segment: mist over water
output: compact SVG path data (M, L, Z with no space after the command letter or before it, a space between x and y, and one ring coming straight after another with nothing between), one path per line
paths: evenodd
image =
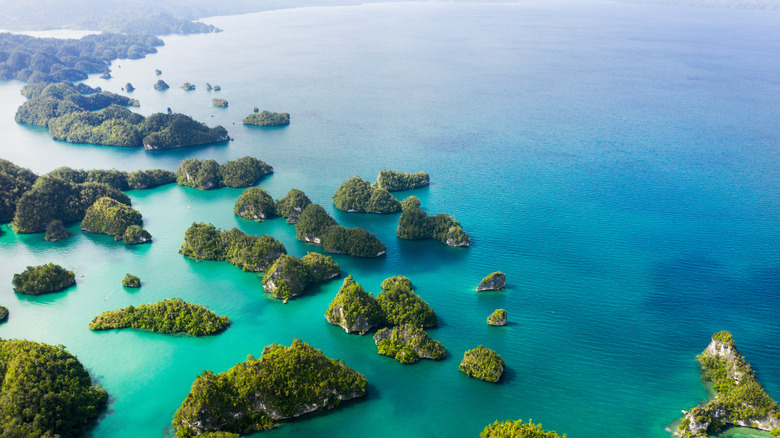
M361 226L378 235L389 251L379 259L332 257L368 291L377 294L384 277L406 275L439 316L440 326L428 332L449 350L446 360L405 366L377 354L372 336L347 335L322 317L341 284L340 278L315 287L286 305L265 296L258 277L226 263L189 260L176 253L193 221L274 236L298 257L321 248L296 241L294 228L279 218L254 224L231 214L241 189L202 191L172 185L128 193L155 242L132 248L105 236L83 234L75 223L67 240L48 244L41 235L15 235L6 224L0 237L0 303L10 309L10 320L0 326L0 336L65 345L111 394L109 409L91 435L95 437L163 436L196 376L205 368L220 373L274 342L287 345L297 337L364 374L370 383L368 398L285 424L263 436L475 436L493 420L530 419L575 438L668 437L667 426L706 396L695 359L716 330L729 330L771 397L780 398L780 319L780 135L776 127L780 108L780 16L777 12L639 5L604 2L529 2L517 4L402 3L283 10L205 20L225 30L217 34L164 37L166 45L143 60L115 60L110 81L92 77L86 83L117 93L131 81L143 115L170 109L227 129L235 140L221 145L156 152L54 142L45 130L15 124L12 117L23 100L20 82L0 82L0 156L41 174L58 167L175 170L181 160L192 157L223 162L250 154L274 166L275 173L259 182L275 199L298 187L345 226ZM434 241L405 241L395 238L398 215L347 214L334 209L330 199L341 182L355 174L373 182L380 169L429 172L432 185L395 196L417 196L428 213L453 213L473 240L471 248L451 248ZM178 296L230 317L234 324L221 335L197 338L124 330L90 332L86 326L99 312ZM75 270L78 286L57 294L29 298L12 292L11 277L28 266L50 262ZM482 344L499 352L509 369L496 386L467 377L456 368L464 351ZM258 129L240 124L254 107L292 113L290 126ZM496 270L507 273L506 292L476 294L479 279ZM508 310L509 326L487 327L485 320L496 307ZM139 275L144 286L128 292L120 284L126 272ZM162 93L151 88L159 78L172 87ZM212 107L213 97L229 100L229 108ZM188 93L178 87L188 81L198 88ZM206 82L223 90L208 92Z

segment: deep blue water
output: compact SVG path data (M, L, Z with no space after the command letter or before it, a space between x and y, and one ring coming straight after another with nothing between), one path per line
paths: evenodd
M287 344L296 336L363 373L371 383L368 399L281 426L267 436L475 436L493 420L529 419L576 438L612 436L667 437L666 426L707 396L694 359L715 331L729 329L770 395L780 397L780 354L775 346L780 332L780 132L780 16L777 12L631 5L608 2L529 2L516 4L399 3L285 10L206 20L226 30L220 34L167 37L159 53L138 61L116 60L110 81L92 78L87 82L115 92L131 81L143 115L171 108L226 127L235 140L225 145L152 152L53 142L44 130L15 125L12 114L23 100L18 82L0 83L0 157L43 173L62 165L81 168L175 168L184 157L226 160L252 154L274 166L276 172L259 184L278 199L295 186L333 214L342 225L367 227L389 247L387 257L368 260L334 256L344 272L375 294L383 278L406 274L440 317L441 326L429 332L449 350L447 360L404 366L377 354L371 338L347 335L321 318L341 281L328 282L286 305L263 296L258 278L227 264L186 260L176 253L188 225L197 220L275 236L296 256L318 248L295 241L294 229L280 220L252 223L231 215L239 188L204 192L173 186L129 193L156 242L132 249L103 236L84 235L74 224L72 239L50 245L39 235L16 236L5 225L0 240L0 302L12 311L0 335L66 345L112 395L110 410L92 436L161 436L200 370L223 371L272 342ZM340 182L355 174L372 181L382 168L430 173L431 187L397 194L418 196L429 213L453 213L474 241L469 249L449 248L435 241L409 242L394 237L398 216L348 214L335 210L329 200ZM233 326L220 336L198 339L128 331L91 333L86 324L102 311L174 296L202 304L233 319ZM51 261L85 274L69 292L43 297L21 297L11 291L10 278L26 266ZM470 379L456 369L463 352L482 344L498 351L509 367L499 386ZM254 108L291 112L292 124L283 128L242 127L240 120ZM497 269L508 273L508 291L477 295L474 289L483 276ZM484 321L495 308L508 309L510 326L489 328ZM117 287L126 271L140 275L145 285L135 293ZM152 90L157 67L172 88L164 92ZM212 96L229 100L228 109L211 107ZM177 88L187 80L199 87L190 93ZM223 86L219 93L205 91L205 82Z

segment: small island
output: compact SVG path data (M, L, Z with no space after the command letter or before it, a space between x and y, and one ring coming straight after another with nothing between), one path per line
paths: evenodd
M269 267L264 276L262 282L264 290L275 298L286 301L300 295L308 285L340 276L340 267L331 257L310 251L301 259L291 255L282 255Z
M212 105L215 107L227 108L228 106L228 101L224 99L217 98L213 98L212 101Z
M9 310L4 306L0 306L0 323L7 321L9 314Z
M442 344L435 340L428 337L427 333L422 328L418 328L410 324L404 324L391 329L385 328L381 329L375 334L374 338L379 354L391 357L403 364L411 364L423 359L442 360L446 355L446 351Z
M140 213L131 207L108 197L102 197L86 210L85 216L81 224L81 229L89 233L106 234L115 238L115 240L121 240L123 237L127 228L132 225L138 226L142 226L142 217Z
M234 206L234 215L238 216L244 219L260 222L266 219L276 216L276 204L268 192L260 187L249 187L240 195Z
M66 230L62 221L58 219L54 219L47 225L46 229L45 240L51 242L55 242L66 238L70 236L70 233Z
M141 282L139 277L128 273L125 276L122 281L122 285L125 287L132 288L140 288L141 286Z
M156 90L158 90L163 91L161 90L166 90L171 87L166 83L166 82L161 79L155 83L153 87Z
M308 205L312 203L305 193L297 189L291 189L282 199L275 201L275 211L276 215L286 218L288 224L297 224L298 220L298 217Z
M459 365L459 369L470 377L476 378L488 382L497 383L503 373L505 366L503 359L494 351L481 345L476 348L465 352L463 359Z
M165 300L152 304L142 304L136 307L132 306L121 309L104 312L94 318L88 326L92 331L127 328L139 329L162 333L184 333L194 336L212 335L224 331L231 324L228 316L221 316L211 311L206 307L186 302L179 298Z
M566 434L560 435L554 431L544 431L541 424L535 424L530 421L524 424L522 420L510 421L503 422L495 421L494 423L484 428L480 434L480 438L566 438Z
M247 125L262 126L281 126L290 124L290 113L277 113L264 110L261 112L248 114L243 120L243 124ZM216 85L213 90L219 91Z
M129 82L128 82L125 87L124 87L127 92L133 92L135 89L133 85Z
M250 156L246 156L236 160L228 161L221 165L212 159L202 160L194 158L186 159L182 161L176 171L177 183L182 186L196 188L202 190L224 187L238 188L251 186L257 184L262 177L273 172L273 167L260 160Z
M138 225L129 225L125 230L122 236L122 239L125 244L132 245L147 243L151 242L152 238L149 232L140 226Z
M196 87L195 85L188 82L185 82L181 87L183 90L188 91L192 91L196 89Z
M325 252L349 255L356 257L377 257L386 254L386 247L375 235L360 227L348 228L340 226L319 204L308 204L298 218L296 229L296 236L299 240L322 245Z
M483 278L477 288L477 292L490 291L497 291L504 290L506 285L506 275L502 272L496 271Z
M333 198L334 205L340 210L348 212L386 214L401 212L401 203L396 199L385 189L376 185L372 186L368 181L363 180L357 176L353 176L344 182L335 192Z
M430 185L430 179L428 174L424 172L408 173L400 172L393 170L381 170L378 175L375 186L383 188L389 192L409 190L424 187Z
M272 428L277 421L296 417L315 411L337 407L341 402L366 395L367 383L365 377L337 360L328 358L320 351L296 338L289 348L275 343L264 348L261 358L256 359L250 355L247 360L220 374L204 371L194 382L190 392L174 416L173 422L177 437L190 437L210 432L224 432L243 435Z
M258 272L265 271L274 261L287 252L283 244L269 235L249 235L235 228L227 231L223 231L210 224L202 223L194 223L185 231L185 239L179 251L182 255L198 260L206 260L225 261L241 268L245 271Z
M350 275L344 281L336 296L331 302L324 316L329 323L340 326L348 333L356 333L363 335L373 328L381 325L384 321L384 316L381 307L372 294L365 291Z
M503 326L507 325L507 311L504 309L496 309L487 319L487 324L493 326Z
M75 284L75 275L73 271L69 271L58 265L49 262L47 265L29 266L20 274L15 274L12 281L13 289L17 292L26 294L37 295L56 292L63 290Z
M3 427L3 436L14 437L51 437L74 438L86 435L107 406L108 394L101 386L93 386L91 377L78 358L72 355L62 346L56 346L24 340L0 340L0 367L3 371L3 383L0 387L0 416ZM36 415L27 415L34 411Z
M780 407L765 391L755 378L755 374L750 365L736 349L736 344L730 332L722 331L714 334L709 345L697 358L706 379L713 382L716 396L704 406L699 405L686 412L678 428L674 434L681 437L706 437L708 433L718 432L725 426L730 425L748 427L769 431L776 435L780 434Z
M382 309L384 314L385 320L389 325L396 325L409 324L415 327L422 327L426 328L438 326L438 319L435 313L424 300L412 291L413 286L411 281L407 278L403 276L394 276L384 280L381 285L382 290L377 297L377 301Z
M214 85L213 88L214 91L221 91L221 86L219 85Z
M400 238L410 240L434 239L453 247L466 247L470 245L471 241L469 237L463 230L460 224L450 215L442 213L429 217L427 213L420 208L420 202L418 198L411 196L402 202L402 213L400 217L396 234Z

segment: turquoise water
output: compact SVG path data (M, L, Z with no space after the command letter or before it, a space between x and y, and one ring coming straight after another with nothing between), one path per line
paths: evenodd
M296 256L319 248L296 241L293 227L278 219L254 224L231 215L240 188L204 192L176 186L129 192L155 242L130 248L105 236L84 235L74 224L70 240L47 244L41 235L14 235L5 224L0 239L0 302L12 312L0 335L66 345L111 394L109 410L91 435L95 437L165 436L174 412L201 370L223 371L272 342L287 344L296 336L363 373L371 384L367 399L281 426L266 436L475 436L493 420L530 419L576 438L613 436L668 437L667 425L707 396L694 359L716 330L729 329L772 397L780 398L780 354L775 346L780 332L780 136L776 127L780 110L780 16L777 12L641 6L602 2L529 2L520 4L391 3L349 7L307 8L206 20L226 31L221 34L167 37L159 53L140 60L116 60L111 81L92 78L87 82L115 92L131 81L144 115L170 108L227 128L235 140L225 145L152 152L53 142L44 130L15 125L12 114L23 101L18 81L0 83L1 157L43 173L62 165L81 168L174 168L188 156L223 161L251 154L273 165L276 172L259 183L277 199L295 186L333 214L343 225L367 227L388 246L388 256L369 260L334 256L344 271L374 294L388 275L407 275L440 317L441 326L429 332L449 350L447 360L404 366L377 354L371 338L347 335L321 317L342 281L326 282L286 305L265 297L257 276L220 262L194 262L176 254L186 229L194 220L276 237ZM398 217L336 212L329 200L340 183L354 173L372 181L382 168L430 173L431 187L397 194L418 196L428 211L453 213L474 240L469 249L450 248L434 241L404 242L394 236ZM86 324L101 311L178 296L229 316L234 324L221 335L200 339L130 331L89 332ZM62 293L39 297L18 296L11 289L11 276L26 267L51 261L76 270L77 286ZM498 351L509 367L499 386L468 378L456 369L463 352L482 344ZM292 124L281 129L245 128L239 121L254 108L291 112ZM497 269L508 273L508 291L477 295L474 289L483 276ZM508 309L510 326L489 328L484 321L495 308ZM127 271L141 276L143 288L127 292L119 284ZM152 90L157 67L172 88L162 93ZM211 97L228 99L230 108L212 108ZM199 87L190 93L177 88L188 80ZM222 85L221 92L206 92L205 82Z

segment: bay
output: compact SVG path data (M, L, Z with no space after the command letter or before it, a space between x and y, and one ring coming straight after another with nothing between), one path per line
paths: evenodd
M202 191L174 186L128 192L154 238L152 245L131 247L69 227L73 238L48 244L41 235L16 235L4 224L0 238L0 302L12 312L0 336L66 345L111 394L109 410L91 434L96 437L163 436L195 377L204 369L221 372L273 342L287 344L298 337L363 373L370 383L368 398L264 432L268 436L475 436L493 420L531 419L572 437L632 436L667 437L670 423L707 396L695 360L716 330L730 330L770 395L780 397L780 354L777 349L780 278L780 157L778 150L780 18L777 12L584 2L529 2L517 3L394 3L282 10L204 20L225 30L220 34L164 37L166 45L143 60L115 60L110 81L92 77L86 82L119 93L131 81L143 115L171 109L226 128L235 140L226 144L169 151L148 151L54 142L45 130L14 124L13 113L24 100L15 81L0 83L0 156L41 174L63 165L79 168L174 169L186 157L226 161L250 154L274 166L276 172L259 183L277 199L294 187L302 190L346 226L361 226L378 235L388 248L387 257L366 260L334 255L343 270L375 295L383 278L405 274L439 315L442 325L429 333L449 350L447 360L404 366L377 354L371 337L347 335L322 317L342 280L327 282L286 305L264 296L258 277L225 263L187 260L177 253L188 225L200 221L257 234L270 233L298 256L321 249L295 240L294 228L277 219L253 224L231 214L241 189ZM473 239L471 248L449 248L435 241L409 242L394 237L398 217L339 213L329 200L342 181L355 174L372 181L383 168L430 173L431 187L397 194L418 196L429 213L453 213ZM234 324L218 337L194 338L123 330L93 333L86 326L99 312L178 296L229 316ZM77 271L77 287L41 298L16 295L11 288L12 274L49 261ZM499 352L509 368L498 386L468 378L456 369L464 351L482 344ZM291 112L290 126L270 129L243 126L240 120L255 108ZM477 295L479 279L497 269L507 273L508 291ZM509 327L488 327L484 321L496 307L509 311ZM126 272L141 276L143 288L128 293L119 283ZM151 88L160 77L172 87L162 93ZM214 96L229 100L229 108L212 107ZM198 89L186 93L179 85L191 81ZM207 82L223 90L206 92Z

